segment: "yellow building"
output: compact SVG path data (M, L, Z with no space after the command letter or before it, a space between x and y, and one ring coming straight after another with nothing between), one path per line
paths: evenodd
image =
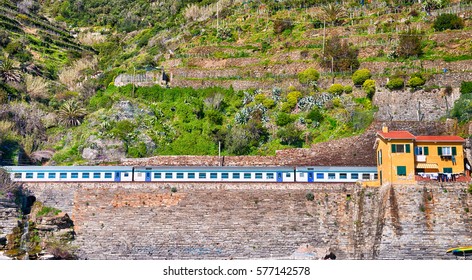
M424 178L447 180L452 180L458 175L464 173L464 156L463 147L465 140L458 136L416 136L407 131L390 131L384 126L381 131L377 131L377 136L374 147L377 157L377 161L378 177L381 185L387 182L394 183L415 183L418 175Z

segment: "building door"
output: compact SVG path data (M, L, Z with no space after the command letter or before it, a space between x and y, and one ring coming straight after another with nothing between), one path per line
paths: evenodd
M150 182L151 180L151 172L146 172L145 180L146 182Z
M114 181L116 182L120 182L121 181L121 177L120 173L122 172L117 172L119 171L115 172L115 176Z
M314 172L308 172L308 182L314 182Z
M277 182L283 182L283 175L282 177L283 173L281 172L277 172Z

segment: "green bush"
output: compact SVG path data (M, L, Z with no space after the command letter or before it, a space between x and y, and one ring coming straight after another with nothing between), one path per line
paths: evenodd
M411 77L407 83L407 86L414 88L417 88L423 86L425 84L425 80L419 77Z
M386 85L387 88L391 90L399 90L403 88L404 86L404 82L403 78L399 77L393 77L395 78L391 78Z
M301 84L306 84L304 85L312 84L317 82L320 76L320 74L316 69L312 68L309 68L299 73L298 74L298 79Z
M302 131L293 124L290 124L282 128L277 131L277 137L279 137L282 144L288 145L292 145L297 147L301 147L303 143L302 136Z
M395 51L395 55L402 58L415 57L419 57L422 53L422 46L421 44L422 40L422 36L423 35L418 32L414 31L408 31L410 32L403 33L399 35L399 44L396 50Z
M344 87L340 84L334 84L329 87L328 92L335 95L341 95L344 91Z
M276 19L274 22L273 29L275 34L280 34L287 30L291 30L293 27L293 22L291 19L287 18L283 19Z
M437 31L441 31L449 29L451 30L458 29L462 29L464 26L464 21L460 17L455 14L443 14L439 16L438 16L434 22L433 24L433 28Z
M322 113L317 109L313 109L308 113L306 118L311 120L315 122L321 122L323 119L324 118Z
M375 86L375 81L371 79L367 79L363 84L362 87L366 94L369 99L373 99L372 98L374 94L376 89Z
M451 111L450 113L451 117L456 118L459 122L464 123L472 119L472 92L468 93L462 93L458 100L455 101L454 106Z
M463 81L461 83L460 89L460 93L463 94L472 93L472 81L469 82Z
M38 217L47 216L51 214L54 216L58 215L61 211L61 210L52 207L44 206L38 211L37 216Z
M347 95L348 94L352 93L353 89L352 86L346 86L344 87L344 91Z
M284 126L292 122L293 122L292 116L288 114L283 112L280 112L277 116L276 120L276 124L279 126Z
M363 85L365 81L371 78L371 74L369 70L367 69L360 69L356 71L355 71L352 77L352 80L355 85Z

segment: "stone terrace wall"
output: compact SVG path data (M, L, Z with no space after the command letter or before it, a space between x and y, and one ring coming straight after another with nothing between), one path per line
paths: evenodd
M330 248L339 259L452 259L444 252L451 247L469 245L472 241L472 214L467 210L472 208L472 195L466 192L467 184L449 183L441 185L433 183L376 188L362 188L352 184L236 184L224 183L218 184L194 183L138 184L134 183L120 184L58 184L32 183L25 186L38 194L38 200L44 194L46 186L54 190L50 196L74 198L69 202L50 205L70 212L78 235L75 245L80 246L80 257L90 259L220 259L289 258L301 246L311 245L315 248ZM314 201L308 201L305 196L309 192L314 193ZM178 191L171 193L172 186Z
M387 191L387 200L381 241L379 245L379 259L454 259L454 257L446 254L446 250L451 247L468 246L472 243L472 213L468 210L472 209L472 195L466 192L467 184L446 183L441 186L437 183L427 183L416 186L397 186Z
M0 238L5 237L7 233L11 233L13 228L17 226L18 224L19 211L15 203L12 202L7 200L1 199L0 200Z

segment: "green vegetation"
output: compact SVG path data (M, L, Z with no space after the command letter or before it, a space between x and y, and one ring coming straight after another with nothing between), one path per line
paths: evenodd
M62 211L60 210L52 207L44 206L37 212L37 217L50 216L52 215L53 216L57 215Z
M352 77L353 83L356 85L363 85L365 81L371 78L371 75L370 70L366 69L360 69L356 71L355 71Z
M449 29L451 30L456 29L462 29L464 26L464 22L458 15L454 14L442 14L437 17L435 21L434 20L433 28L438 31L441 31Z
M404 81L403 78L399 77L394 77L390 79L386 85L387 88L391 90L398 90L403 89L404 85Z
M210 0L156 1L83 1L75 0L53 1L6 1L1 2L0 29L0 150L2 164L28 164L48 160L35 157L36 152L51 149L55 151L52 159L58 164L84 163L83 153L87 148L98 152L105 146L130 158L169 154L217 155L219 142L225 155L252 154L263 155L274 154L275 150L293 147L309 147L314 143L360 134L372 122L375 109L370 102L377 88L374 78L392 76L386 86L390 89L401 89L405 84L414 89L424 87L426 77L407 74L416 71L438 73L437 69L424 69L421 60L442 60L451 62L471 59L469 19L465 17L462 28L454 15L442 15L433 20L426 16L426 12L451 5L447 1L427 0L421 4L409 1L395 9L385 9L384 3L370 3L362 7L358 1L348 1L340 5L317 0L253 1ZM120 74L143 74L161 66L174 75L176 83L169 82L170 88L153 87L113 86L114 79ZM461 100L449 113L463 122L468 119L468 82L464 82ZM176 87L180 84L199 86L211 84L229 86L232 82L249 81L255 88L238 91L217 87L194 89ZM393 62L381 72L371 72L367 69L358 70L360 61L370 63ZM464 36L444 36L439 30L461 28ZM337 83L338 78L352 79L357 88ZM234 73L227 75L219 75L224 66ZM326 36L318 36L326 22ZM333 78L332 86L321 87ZM194 70L201 75L197 78L190 73ZM366 98L354 98L364 92ZM266 85L275 86L271 92Z

